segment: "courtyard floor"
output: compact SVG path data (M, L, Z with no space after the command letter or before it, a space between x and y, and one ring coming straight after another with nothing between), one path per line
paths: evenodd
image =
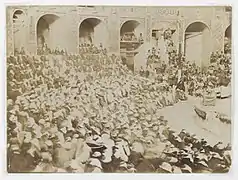
M203 138L207 140L209 144L213 145L220 141L226 144L231 142L231 132L232 134L231 124L227 124L223 123L218 120L210 120L206 121L198 117L194 110L194 105L199 105L201 101L199 98L189 97L187 101L178 103L173 106L162 109L161 112L168 121L168 123L175 131L179 132L184 129L191 134L195 134L199 138ZM231 97L226 99L217 99L215 107L203 107L203 109L208 110L214 110L225 114L231 117Z

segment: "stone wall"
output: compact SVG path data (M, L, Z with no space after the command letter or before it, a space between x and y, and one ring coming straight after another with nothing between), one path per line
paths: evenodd
M77 53L79 30L78 32L79 25L83 20L89 17L97 18L103 21L107 27L107 31L103 35L107 37L106 41L110 52L117 53L119 52L120 28L123 23L128 20L135 20L139 22L143 28L144 39L150 43L153 26L162 27L172 27L176 29L174 36L174 40L178 49L180 49L183 53L184 47L184 35L186 28L190 24L194 22L201 22L207 25L211 31L213 51L219 50L223 49L224 34L225 30L230 24L229 17L225 12L224 7L183 7L185 8L177 7L141 7L143 6L135 7L94 7L90 8L80 7L41 7L33 6L31 7L9 7L7 10L7 49L8 55L12 54L14 48L12 26L12 14L17 9L22 9L26 14L26 24L27 30L25 31L27 39L27 45L26 50L31 53L36 53L37 45L37 41L36 26L39 18L45 14L54 14L62 18L62 23L63 33L60 37L65 47L70 53Z

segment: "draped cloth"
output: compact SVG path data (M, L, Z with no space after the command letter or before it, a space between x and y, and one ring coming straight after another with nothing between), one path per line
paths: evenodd
M134 66L136 71L142 70L141 69L141 68L145 70L146 69L147 59L147 54L148 50L152 49L152 48L151 44L147 43L142 44L138 49L137 49L139 53L135 55L134 60Z
M158 46L160 54L161 61L163 62L164 61L166 63L168 63L169 58L168 57L167 51L166 42L165 40L161 38L161 39L158 40Z

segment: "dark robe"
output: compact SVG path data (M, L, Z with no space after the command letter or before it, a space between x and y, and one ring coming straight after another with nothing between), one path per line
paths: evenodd
M185 91L185 87L184 82L183 80L180 80L176 87L176 89L178 89L184 91Z

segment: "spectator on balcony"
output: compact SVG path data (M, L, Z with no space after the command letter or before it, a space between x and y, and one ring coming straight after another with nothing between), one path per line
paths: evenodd
M25 55L25 51L24 47L22 47L20 53L21 55Z
M141 43L145 42L144 41L143 38L143 34L141 33L140 32L139 41Z
M137 38L134 33L131 35L131 41L137 41Z
M54 53L57 55L61 54L60 53L60 51L58 47L56 48Z
M102 43L100 43L99 46L99 50L102 52L104 48L103 47Z
M19 53L19 52L18 48L15 48L14 53L16 55L20 54Z

